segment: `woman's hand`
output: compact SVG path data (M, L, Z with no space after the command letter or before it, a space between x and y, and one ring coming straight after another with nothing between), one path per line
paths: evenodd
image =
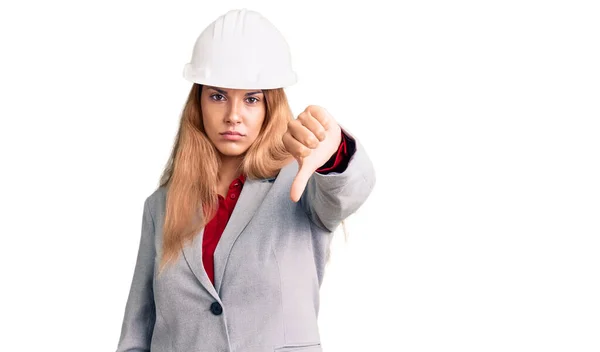
M287 151L298 160L299 169L291 188L290 198L295 202L299 200L311 176L315 171L326 163L337 151L341 142L341 128L332 116L322 107L314 105L310 105L294 120L289 122L287 130L282 139Z

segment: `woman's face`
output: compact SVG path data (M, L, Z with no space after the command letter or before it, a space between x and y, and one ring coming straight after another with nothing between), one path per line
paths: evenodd
M229 157L236 157L245 153L257 138L260 132L266 113L265 97L262 91L258 89L254 90L228 89L203 85L201 95L201 108L205 132L222 156Z

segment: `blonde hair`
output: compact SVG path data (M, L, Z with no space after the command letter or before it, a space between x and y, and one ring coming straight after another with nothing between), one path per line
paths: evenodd
M159 273L170 263L176 260L180 251L209 221L218 209L217 181L221 161L217 150L205 133L201 109L201 98L202 85L193 84L182 112L180 123L171 154L160 179L160 187L166 186L167 191L165 217L163 228L163 251L159 269ZM284 89L280 89L263 90L266 106L266 115L258 137L244 155L241 172L248 178L268 178L276 176L286 163L292 160L281 139L293 117Z

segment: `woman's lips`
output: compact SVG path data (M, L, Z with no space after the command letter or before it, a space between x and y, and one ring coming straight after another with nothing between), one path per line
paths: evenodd
M240 133L241 132L235 131L228 131L220 133L225 140L235 141L239 140L245 136Z

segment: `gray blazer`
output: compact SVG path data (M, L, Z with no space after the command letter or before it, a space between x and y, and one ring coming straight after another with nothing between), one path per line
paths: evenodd
M162 186L148 196L144 204L141 236L135 269L125 309L117 351L188 352L228 351L235 352L322 352L318 328L319 290L323 279L327 253L334 231L341 221L356 211L370 195L375 183L375 172L371 161L357 139L344 130L355 142L356 148L344 173L313 174L300 201L296 204L290 200L290 188L299 166L293 162L284 167L275 179L246 180L237 203L214 254L215 286L211 284L202 264L202 231L183 250L175 264L157 278L156 274L162 247L162 229L165 210L166 189Z

